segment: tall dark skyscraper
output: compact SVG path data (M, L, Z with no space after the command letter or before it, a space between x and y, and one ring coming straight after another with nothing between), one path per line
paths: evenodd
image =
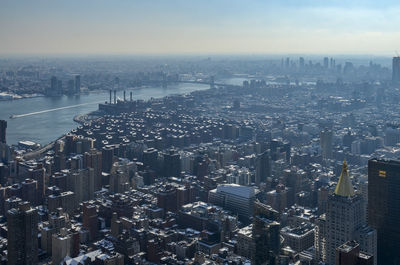
M280 243L279 230L280 232L280 223L276 221L279 217L279 213L273 209L269 206L262 203L256 201L254 205L253 226L252 231L255 248L252 255L252 264L258 265L259 264L274 264L275 258L279 255Z
M3 120L0 120L0 143L6 143L6 135L7 121Z
M11 265L31 265L37 264L38 256L38 214L36 209L32 208L28 202L19 202L19 208L10 209L7 213L8 235L8 264Z
M256 168L255 181L257 185L261 183L262 182L266 182L267 178L271 176L271 160L270 155L268 151L266 151L258 155L256 162Z
M396 265L400 264L400 254L399 250L400 234L400 161L371 159L368 163L368 224L377 230L378 244L377 254L378 258L378 264L391 265Z
M396 56L398 57L393 57L392 64L392 79L393 83L399 83L400 81L400 56Z
M181 164L180 155L174 150L168 150L164 155L164 163L163 172L165 177L180 177L181 171Z
M78 95L80 93L81 89L81 84L80 75L76 75L75 78L75 91Z

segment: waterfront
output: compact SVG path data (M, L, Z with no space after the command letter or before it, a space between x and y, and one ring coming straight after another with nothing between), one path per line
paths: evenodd
M98 104L109 100L109 92L105 91L98 93L93 93L77 96L69 97L65 96L61 97L43 97L29 98L10 101L0 101L0 119L7 120L8 124L7 133L7 143L11 145L23 140L29 140L44 145L56 139L77 126L77 123L73 121L75 115L88 113L98 109ZM168 86L168 88L152 87L130 90L126 90L128 99L131 91L133 92L133 99L143 99L158 98L173 94L184 94L199 90L209 89L209 85L199 84L177 84ZM119 98L123 98L123 91L116 93ZM14 119L10 119L11 114L20 116Z

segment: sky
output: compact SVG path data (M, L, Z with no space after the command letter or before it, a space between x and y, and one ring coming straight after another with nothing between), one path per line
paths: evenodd
M0 0L0 54L169 54L349 54L394 55L396 50L400 50L400 2L392 0L213 0Z

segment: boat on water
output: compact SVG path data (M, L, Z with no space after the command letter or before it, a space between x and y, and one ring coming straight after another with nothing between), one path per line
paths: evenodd
M8 118L12 119L16 118L16 115L12 115Z

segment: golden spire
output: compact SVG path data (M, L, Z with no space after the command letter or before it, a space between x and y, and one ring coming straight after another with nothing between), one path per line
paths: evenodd
M354 195L354 191L348 172L347 164L346 161L344 161L341 174L335 190L334 193L337 195L347 197L352 196Z

